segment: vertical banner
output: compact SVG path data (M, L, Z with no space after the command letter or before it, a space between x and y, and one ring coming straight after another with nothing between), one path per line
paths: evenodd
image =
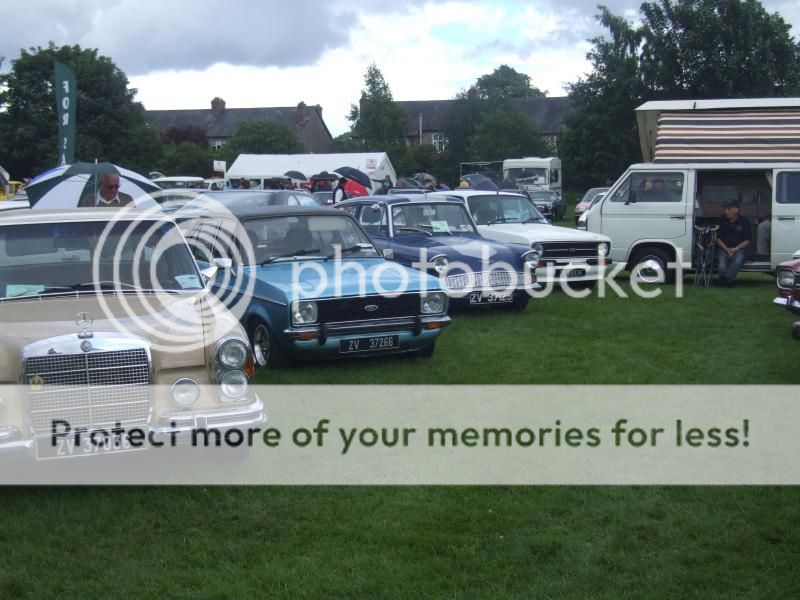
M54 61L55 69L55 83L59 134L58 143L58 164L62 165L74 162L76 125L76 78L74 72L66 65L58 61Z

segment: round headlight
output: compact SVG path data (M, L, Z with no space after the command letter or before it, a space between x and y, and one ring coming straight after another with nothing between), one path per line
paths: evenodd
M436 256L432 261L433 267L436 272L441 275L445 274L447 272L449 265L449 259L445 256Z
M302 325L314 323L318 320L318 307L316 302L312 301L293 301L291 307L292 324L297 325Z
M249 381L245 373L241 371L228 371L222 375L219 385L223 395L231 399L239 399L245 396L248 390L249 385Z
M598 245L598 254L600 257L604 257L608 255L610 249L608 243L602 243Z
M795 276L793 272L789 270L779 270L777 277L777 283L779 287L784 288L793 288L795 280Z
M538 252L534 250L528 252L522 256L523 261L525 265L529 268L536 268L540 261L542 255Z
M422 314L439 314L444 312L446 303L446 297L444 293L433 293L423 296L421 300L421 310Z
M544 251L544 248L542 244L538 243L535 243L531 245L532 252L533 251L539 254L539 256L543 255Z
M249 347L244 341L237 339L232 339L224 342L219 348L217 352L217 359L224 368L229 369L240 369L244 366L248 359L250 351Z
M187 378L183 378L176 381L173 385L171 390L173 400L179 407L188 408L195 404L199 398L200 390L199 385L194 380Z

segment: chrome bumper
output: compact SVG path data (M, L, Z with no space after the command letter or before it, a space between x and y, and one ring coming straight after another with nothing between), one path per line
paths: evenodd
M342 336L395 331L410 331L418 333L426 328L430 329L432 325L437 325L441 328L451 323L450 317L446 315L425 317L411 317L340 323L333 323L304 327L286 328L283 333L290 339L307 339L308 335L313 334L322 341L332 336Z

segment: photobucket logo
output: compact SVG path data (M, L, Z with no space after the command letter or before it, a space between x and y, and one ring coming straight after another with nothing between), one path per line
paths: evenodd
M154 349L167 353L193 351L205 347L207 333L222 323L233 323L234 319L218 321L217 316L228 309L238 321L247 308L254 286L254 279L237 276L238 265L252 264L254 251L248 239L242 240L235 235L236 227L207 226L201 221L192 232L192 247L191 251L175 223L165 218L159 207L144 210L123 208L115 212L93 245L92 276L99 303L105 317L119 332L145 337ZM195 259L210 266L203 274L199 273ZM214 215L224 216L227 211L217 206ZM234 218L221 221L236 224ZM216 270L212 280L205 280Z

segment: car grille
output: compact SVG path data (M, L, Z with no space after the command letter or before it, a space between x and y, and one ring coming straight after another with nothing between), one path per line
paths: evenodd
M334 323L415 316L420 314L420 294L403 294L396 297L379 296L342 298L318 301L319 323Z
M587 258L598 258L598 242L580 243L556 242L543 244L544 250L542 260L559 258L562 259Z
M490 272L468 273L448 276L446 279L446 285L448 289L453 290L476 289L481 288L507 288L524 286L525 280L525 274L499 270Z
M108 352L100 352L75 355L55 355L28 357L25 363L24 381L28 382L28 395L34 433L50 433L54 419L68 421L71 428L80 427L96 428L113 426L117 423L124 425L143 424L147 421L150 402L150 367L147 351L142 348Z

